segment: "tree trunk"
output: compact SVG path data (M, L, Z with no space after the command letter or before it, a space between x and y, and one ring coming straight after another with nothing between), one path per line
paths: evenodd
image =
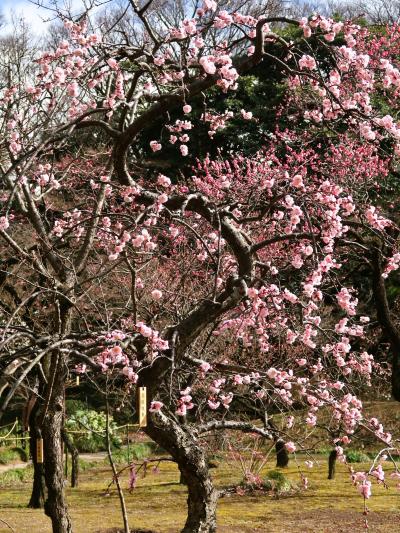
M177 463L182 476L185 480L188 488L188 516L182 533L216 533L216 510L218 493L214 488L210 475L206 456L192 435L187 427L182 427L174 421L168 418L161 412L149 418L146 432L155 442L170 453Z
M337 456L337 451L333 449L330 453L328 461L328 479L331 480L335 478L335 472Z
M68 355L60 350L56 349L47 355L44 361L44 369L47 381L41 416L41 426L44 448L44 466L47 495L44 507L46 515L52 520L52 533L72 533L72 528L64 493L64 466L62 432L64 424L65 400L65 383L68 361ZM54 334L61 336L68 334L71 326L72 310L70 300L59 296L55 302L54 327Z
M392 358L392 395L396 401L400 401L400 332L393 319L391 314L386 291L385 280L382 276L382 261L380 251L376 248L372 248L371 254L372 258L372 281L373 291L377 313L377 317L384 333L387 337L390 343Z
M44 506L45 494L44 475L43 468L43 464L36 462L36 445L37 435L35 431L33 438L31 432L30 445L30 451L32 456L33 472L33 480L31 496L28 505L30 507L33 509L42 509Z
M276 456L276 461L277 459L276 465L277 467L284 468L288 466L289 460L289 455L285 446L284 440L278 439L275 444Z
M179 465L180 470L184 477L188 488L188 497L187 501L188 507L188 516L182 533L212 533L216 532L216 515L217 493L213 486L204 457L202 459L203 451L197 450L188 463Z
M39 409L39 400L33 401L31 398L28 403L30 408L26 411L25 426L29 426L29 430L30 440L29 439L30 454L32 461L34 471L33 474L33 482L31 496L27 507L38 509L44 507L45 495L45 485L43 465L42 463L37 463L37 440L40 436L37 426L37 416Z
M72 440L64 428L62 434L63 441L67 449L71 455L71 487L74 488L78 486L79 468L79 453L77 449Z
M64 404L64 383L65 361L62 353L53 353L52 369L48 386L53 387L45 405L45 410L42 431L44 446L45 477L47 489L47 499L45 503L45 512L51 519L52 523L53 533L72 533L72 528L65 499L64 492L63 454L62 445L62 435Z

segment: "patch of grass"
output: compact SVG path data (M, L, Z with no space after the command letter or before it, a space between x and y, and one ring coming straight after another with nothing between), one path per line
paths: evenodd
M223 533L252 533L256 531L274 533L298 533L302 531L333 533L339 531L363 532L363 501L351 482L345 466L339 462L335 481L327 481L326 460L316 461L313 469L307 470L306 474L309 479L309 491L291 491L280 498L275 498L265 494L231 495L218 501L218 532ZM140 478L135 489L131 494L126 490L125 494L131 528L135 530L153 530L159 533L175 533L182 529L186 516L187 488L179 483L179 473L176 463L161 463L158 475L150 473L144 478ZM97 466L82 472L78 489L67 488L67 497L75 533L100 533L121 531L122 525L117 494L114 485L109 496L105 496L105 488L113 477L108 468ZM32 510L25 507L28 502L31 488L30 483L20 484L14 487L8 487L0 490L0 505L2 518L12 525L18 533L51 533L50 521L41 510ZM389 490L373 482L373 497L367 502L370 512L368 517L373 533L385 533L393 530L393 525L399 523L398 498L394 482ZM272 478L277 485L285 486L287 479L294 485L300 483L297 463L293 459L283 473L275 469L272 458L262 473L263 478ZM213 476L217 487L239 484L242 473L223 461L218 469L213 470ZM121 477L122 488L127 489L129 473ZM298 455L297 459L300 467L308 457ZM361 464L357 469L365 470L367 465ZM390 468L390 463L385 463L385 469Z
M0 448L0 464L6 465L7 464L18 461L22 461L26 462L28 460L27 453L22 448L16 447L9 447L5 448Z
M88 461L83 459L79 459L79 471L82 472L93 469L97 467L99 463L96 461Z
M333 447L329 448L326 448L322 447L324 448L320 448L312 452L315 454L326 456L330 456L329 455L333 449Z
M265 487L270 487L270 490L272 490L277 494L283 494L288 493L295 489L297 489L297 485L296 485L284 474L281 471L275 470L268 471L264 480Z
M350 463L364 463L369 461L370 457L366 454L363 452L359 450L347 450L346 453L347 462Z
M141 443L136 443L130 444L129 448L125 446L121 448L113 450L112 455L115 463L120 464L127 464L133 460L140 461L146 458L149 458L155 454L159 454L163 451L153 442L143 442ZM106 457L104 461L108 464L108 457Z
M12 469L0 474L0 487L20 485L31 481L33 476L33 468L30 464L29 466L22 468L18 468Z

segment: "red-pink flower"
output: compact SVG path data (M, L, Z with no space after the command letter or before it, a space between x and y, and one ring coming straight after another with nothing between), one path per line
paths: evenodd
M157 412L161 410L161 408L165 405L160 401L152 401L150 405L149 411L152 412Z
M150 146L153 152L160 151L162 149L162 145L158 141L154 140L150 142Z

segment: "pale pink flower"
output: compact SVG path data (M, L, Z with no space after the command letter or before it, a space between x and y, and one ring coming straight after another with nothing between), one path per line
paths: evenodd
M67 86L67 92L69 96L73 97L77 97L79 93L79 89L78 85L76 81L74 81Z
M211 368L211 366L208 362L204 361L203 361L200 366L201 372L204 373L208 372Z
M300 58L299 62L299 66L301 70L305 69L306 68L310 70L312 70L316 69L316 62L314 58L312 56L308 55L304 55Z
M299 188L303 187L303 179L301 175L298 174L294 176L291 183L293 187Z
M385 474L383 470L382 465L378 465L376 469L371 472L371 475L375 477L379 482L383 482L385 478Z
M131 382L136 383L138 379L139 376L138 375L131 367L127 367L127 366L123 368L122 372Z
M176 409L176 414L178 414L180 416L185 416L187 413L187 407L185 403L181 402L179 405L177 411Z
M353 472L352 478L354 482L361 482L366 480L367 478L367 474L364 472L355 472L354 474Z
M210 409L215 410L220 406L220 402L218 401L208 400L208 402L207 402Z
M113 58L111 58L107 60L107 63L111 69L116 70L118 67L118 62Z
M158 66L162 66L165 62L165 58L160 56L158 56L154 58L154 64Z
M161 186L167 188L171 185L171 180L167 176L160 174L157 179L157 183Z
M358 487L358 489L360 493L365 499L369 499L372 493L371 488L371 482L367 480L364 480Z
M270 379L274 379L279 373L279 371L272 367L269 370L268 368L267 374Z
M290 441L285 443L285 447L289 453L294 453L296 450L297 449L294 443Z
M214 63L210 60L210 56L204 56L200 58L199 62L202 67L207 74L212 75L216 73L216 67Z
M111 348L111 354L116 357L122 355L122 348L118 345Z
M243 108L241 111L242 118L245 120L251 120L253 117L253 113L250 111L245 111Z
M0 216L0 230L4 230L3 231L9 228L9 221L7 217L6 216L2 216L1 218Z
M162 293L160 290L156 289L154 289L151 293L152 298L155 300L159 300L161 299L163 294Z
M204 0L203 5L203 9L206 11L216 11L217 7L217 2L214 0Z

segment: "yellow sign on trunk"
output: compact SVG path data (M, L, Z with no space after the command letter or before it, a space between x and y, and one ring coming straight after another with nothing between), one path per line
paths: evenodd
M36 461L38 464L42 464L43 462L44 455L43 444L43 439L39 438L36 442Z
M146 427L147 425L147 392L146 387L139 387L138 396L138 407L139 423L139 427Z

